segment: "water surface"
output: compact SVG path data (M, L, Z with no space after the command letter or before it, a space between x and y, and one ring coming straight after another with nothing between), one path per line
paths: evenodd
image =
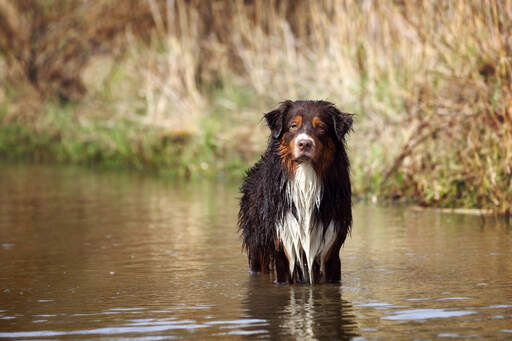
M75 168L0 164L0 339L50 340L59 339L105 339L136 340L209 339L228 340L251 339L307 340L440 339L512 339L512 229L499 221L483 222L481 218L426 211L416 211L406 207L380 207L357 204L354 208L354 229L341 252L343 285L274 285L270 275L250 276L236 231L237 185L218 182L184 183L130 173L96 172Z

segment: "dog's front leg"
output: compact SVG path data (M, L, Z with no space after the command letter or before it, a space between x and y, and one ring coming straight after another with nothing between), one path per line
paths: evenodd
M276 278L277 276L276 283L279 284L284 284L288 282L291 283L289 271L289 262L284 251L283 247L281 246L278 251L275 260Z

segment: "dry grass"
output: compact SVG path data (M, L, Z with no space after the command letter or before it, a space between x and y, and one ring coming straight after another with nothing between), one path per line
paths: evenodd
M334 0L285 2L276 0L254 1L147 0L134 9L126 1L71 2L77 6L59 6L62 2L32 0L28 4L53 4L45 25L33 24L28 28L46 27L42 41L48 46L35 51L34 63L42 81L36 87L43 96L57 95L83 99L83 92L66 90L66 83L45 75L54 69L69 70L78 84L90 92L85 98L87 103L98 102L104 114L167 130L190 132L197 135L213 134L219 156L238 154L245 160L254 159L259 151L254 145L264 146L265 130L258 124L262 112L285 98L318 98L333 101L341 108L358 114L354 133L350 140L355 192L397 198L411 198L423 204L458 207L476 207L510 215L512 207L512 1L407 2L341 1ZM25 66L26 33L9 42L5 38L32 20L26 9L6 0L0 0L0 19L14 9L20 21L9 23L10 31L0 30L0 44L8 64ZM242 151L232 139L252 138L251 148ZM205 130L204 121L227 121L231 124ZM63 33L66 39L61 50L50 48ZM107 53L108 63L98 63L98 52ZM75 44L77 34L86 37L85 44ZM96 9L81 17L88 5ZM64 14L64 19L57 25L55 17ZM97 32L115 32L109 36ZM118 26L124 20L130 24Z

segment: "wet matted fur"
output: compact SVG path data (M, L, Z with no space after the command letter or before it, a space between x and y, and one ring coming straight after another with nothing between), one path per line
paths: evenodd
M287 101L264 116L271 132L267 149L260 159L247 173L241 189L242 195L239 214L239 224L251 271L256 272L276 271L277 282L317 283L321 281L334 282L341 280L341 267L339 252L352 225L351 200L351 188L349 174L349 162L345 148L345 137L352 127L352 115L341 112L329 101Z

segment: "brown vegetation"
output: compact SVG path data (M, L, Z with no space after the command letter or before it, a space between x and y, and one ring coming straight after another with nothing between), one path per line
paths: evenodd
M240 154L244 158L254 158L260 151L252 145L263 145L266 132L258 124L262 112L284 99L313 98L330 100L342 108L356 112L355 132L350 140L353 177L357 194L412 198L423 204L459 207L475 207L510 214L512 205L512 1L419 2L324 1L210 1L190 0L104 1L0 0L0 39L0 47L11 80L20 75L44 98L59 98L97 104L106 115L130 120L143 125L205 134L202 122L210 117L231 122L230 129L215 129L216 153L226 156L225 150ZM242 150L229 139L252 138L257 135L249 149ZM95 63L102 54L110 63ZM87 107L80 107L80 113L88 112ZM111 93L105 100L105 88Z
M128 27L134 32L142 34L153 28L153 20L146 2L138 1L103 1L93 2L80 0L74 1L54 1L28 0L18 1L0 0L0 20L2 24L0 31L0 49L4 55L8 66L13 69L11 74L35 89L42 98L59 96L66 100L80 100L87 91L80 77L91 56L103 53L112 53L125 42L122 36Z

